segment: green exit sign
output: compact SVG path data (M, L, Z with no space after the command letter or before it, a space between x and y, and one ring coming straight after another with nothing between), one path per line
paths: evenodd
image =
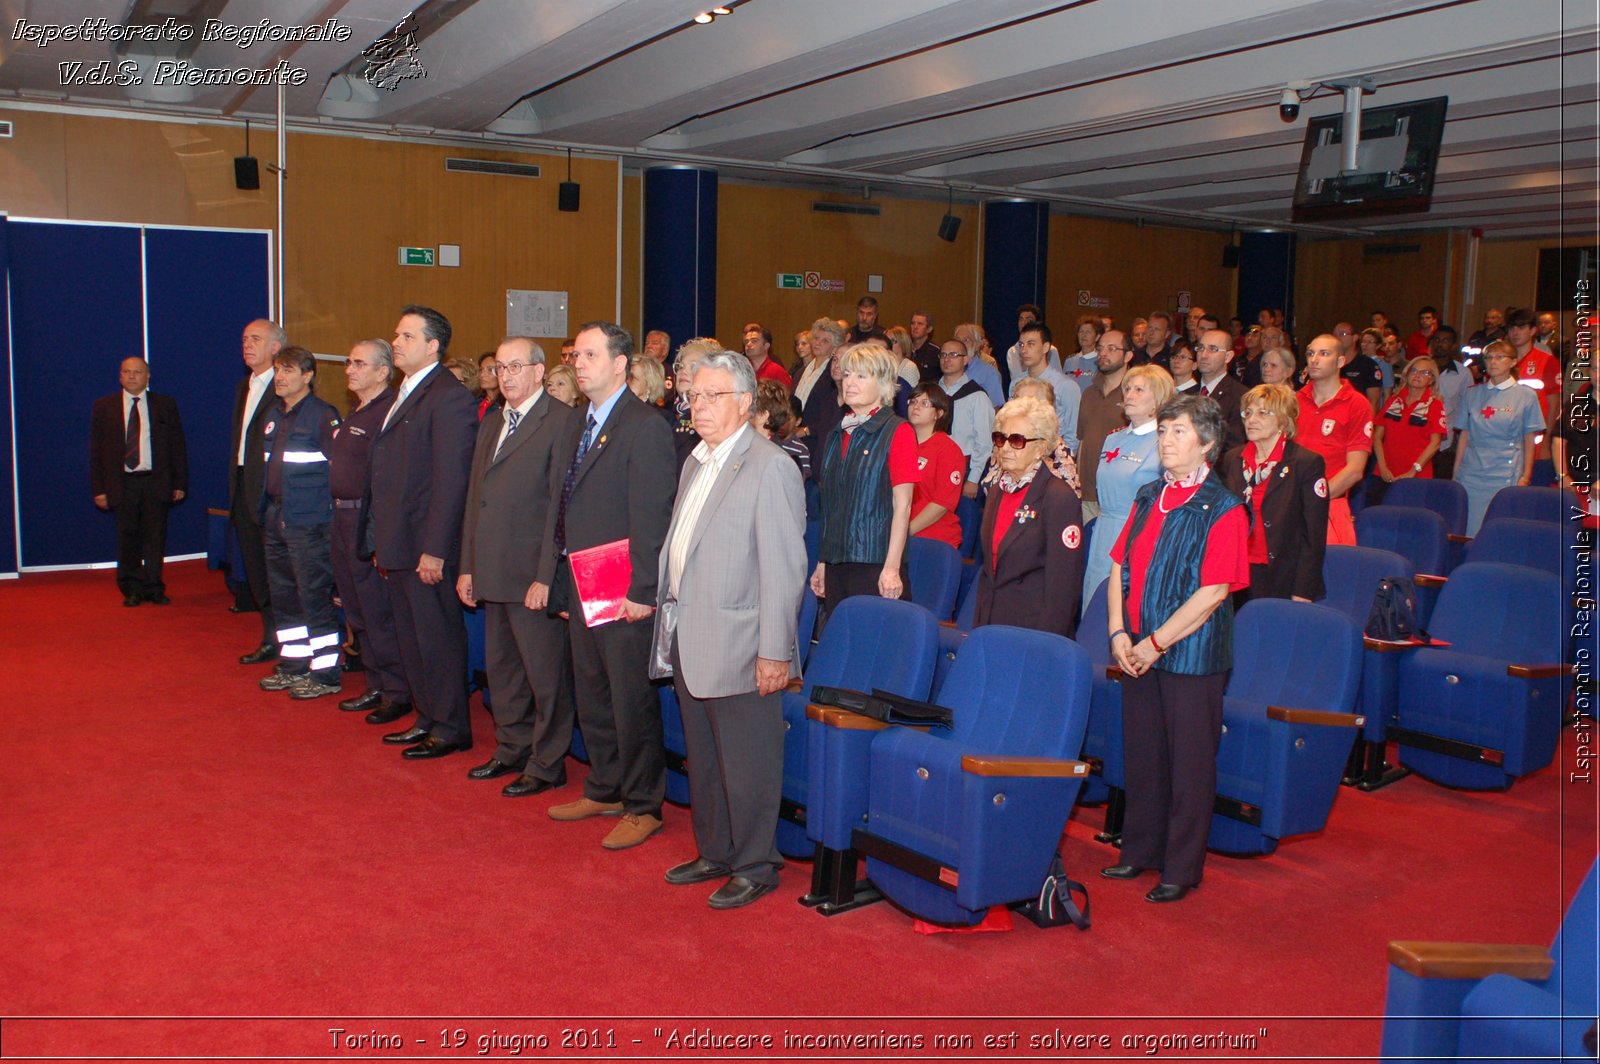
M431 267L435 265L435 249L428 247L399 247L399 264L403 266L424 266Z
M794 273L779 273L777 276L777 287L780 289L801 289L804 287L802 274Z

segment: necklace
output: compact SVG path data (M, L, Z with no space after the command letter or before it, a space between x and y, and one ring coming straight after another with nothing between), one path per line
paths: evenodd
M1168 515L1171 511L1165 504L1165 496L1166 492L1171 485L1165 483L1158 495L1157 506L1162 515Z

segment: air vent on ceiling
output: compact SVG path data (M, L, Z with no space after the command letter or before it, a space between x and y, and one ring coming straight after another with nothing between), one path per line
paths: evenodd
M878 205L814 201L812 205L813 211L819 213L828 213L858 215L875 217L880 215L881 209Z
M447 171L536 178L541 177L541 170L538 165L466 158L447 157L445 163Z
M13 124L9 121L0 120L0 137L9 138L13 137Z

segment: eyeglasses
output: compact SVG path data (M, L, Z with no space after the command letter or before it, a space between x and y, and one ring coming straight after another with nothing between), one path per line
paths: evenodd
M1012 449L1020 450L1026 447L1030 442L1044 442L1044 438L1027 437L1019 433L1006 434L997 431L992 433L991 439L994 446L999 447L1008 444Z
M1276 415L1264 409L1254 407L1241 411L1241 420L1248 421L1256 419L1276 418Z
M347 366L351 368L362 369L369 367L374 364L364 360L354 359L347 359Z
M724 396L734 394L734 390L713 391L707 390L680 392L681 397L692 407L698 404L706 404L713 403Z
M1119 345L1103 344L1099 346L1099 350L1110 352L1123 352L1127 350L1125 346Z
M1214 345L1203 345L1197 350L1215 354L1222 354L1231 352L1233 348Z
M933 407L933 403L925 397L920 397L909 400L908 404L908 408Z
M497 375L507 374L515 376L532 364L524 361L512 361L504 363L495 362L491 364L491 371Z

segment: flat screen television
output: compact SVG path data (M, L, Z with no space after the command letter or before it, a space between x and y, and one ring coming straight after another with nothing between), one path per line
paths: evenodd
M1355 216L1426 211L1430 206L1446 113L1448 97L1437 97L1400 104L1363 108L1355 173L1341 173L1345 113L1312 118L1308 121L1293 204L1293 216L1296 221Z

